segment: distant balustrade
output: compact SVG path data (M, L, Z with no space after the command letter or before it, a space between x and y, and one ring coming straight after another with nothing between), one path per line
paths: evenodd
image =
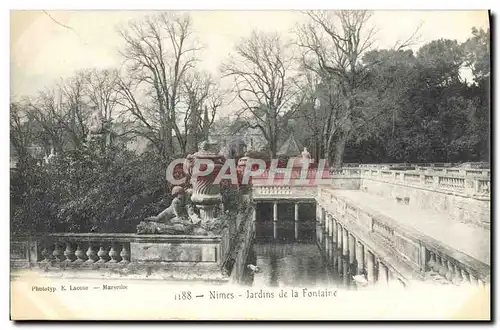
M465 164L457 163L391 163L369 164L361 164L357 165L353 164L345 164L345 167L351 167L355 166L361 168L389 169L396 167L406 168L425 169L432 169L436 171L450 169L456 169L472 171L473 170L482 171L486 170L489 171L490 164L485 162L474 162Z
M407 163L395 163L391 164L359 164L359 169L388 170L399 170L412 171L420 173L443 174L457 176L476 176L489 177L491 172L489 168L483 168L487 166L483 163L477 163L477 165L471 164L470 167L454 167L455 164L449 163L441 163L433 164L419 163L415 164ZM350 166L346 166L346 168L353 168Z
M414 187L420 189L428 189L445 192L458 194L470 197L489 198L490 192L490 183L489 170L465 169L447 168L436 171L432 170L399 170L381 169L374 166L365 165L364 167L359 167L331 168L327 177L334 180L338 178L368 179ZM317 177L315 168L307 172L306 180L299 183L296 179L300 177L300 171L293 171L289 177L292 180L284 180L286 174L282 173L275 173L274 176L267 171L259 176L252 178L253 187L265 187L263 188L254 188L254 192L261 195L294 195L293 191L283 187L298 186L308 186L312 187L326 184L324 173ZM336 182L329 181L334 187ZM272 188L277 186L283 188ZM321 182L316 179L323 179Z
M406 185L422 189L430 189L445 192L450 192L471 197L485 198L489 198L490 192L490 180L489 176L466 176L468 175L459 176L454 172L451 174L444 174L432 172L406 171L371 169L360 169L360 173L359 177L362 179L367 179L390 183Z
M299 186L267 185L256 185L254 184L253 188L252 197L257 200L262 199L278 199L282 198L289 199L311 199L315 198L316 194L316 186Z
M340 176L359 176L361 172L361 170L360 168L352 167L344 167L342 168L332 168L330 171L330 175L331 177Z

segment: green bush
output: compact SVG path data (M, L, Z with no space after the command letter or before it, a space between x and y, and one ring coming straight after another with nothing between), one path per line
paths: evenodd
M113 147L103 153L91 143L80 150L68 151L59 154L48 164L40 166L33 161L23 162L16 171L11 172L11 231L15 234L38 232L135 232L136 225L145 217L156 214L169 205L171 200L165 178L165 167L158 156L152 153L138 155L120 147Z

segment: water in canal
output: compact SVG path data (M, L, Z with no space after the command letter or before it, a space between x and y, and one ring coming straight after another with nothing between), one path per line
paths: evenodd
M352 280L353 272L349 270L348 261L342 258L341 254L324 232L323 228L315 221L315 217L309 217L310 220L303 220L296 222L286 216L274 222L267 217L260 217L255 224L255 238L247 263L255 265L260 269L256 272L249 272L247 284L257 287L312 286L331 286L345 288L355 288Z

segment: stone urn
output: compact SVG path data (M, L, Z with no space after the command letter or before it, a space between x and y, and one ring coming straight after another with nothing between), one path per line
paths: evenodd
M202 220L202 224L208 224L214 220L218 215L218 210L222 199L220 191L220 184L214 182L219 172L223 165L224 157L216 152L212 150L213 145L206 140L200 144L198 152L187 156L184 165L185 172L191 179L193 192L191 198L191 200L200 211L200 216ZM207 169L207 161L213 163L213 170L207 174L202 173Z

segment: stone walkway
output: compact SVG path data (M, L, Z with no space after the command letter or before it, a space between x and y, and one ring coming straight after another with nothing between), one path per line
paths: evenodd
M365 192L352 190L334 190L334 195L343 199L347 199L361 208L369 211L370 209L382 214L403 225L411 227L420 232L431 237L436 240L476 259L490 266L490 231L467 223L461 223L453 219L445 213L434 212L427 210L422 210L410 205L403 205Z

